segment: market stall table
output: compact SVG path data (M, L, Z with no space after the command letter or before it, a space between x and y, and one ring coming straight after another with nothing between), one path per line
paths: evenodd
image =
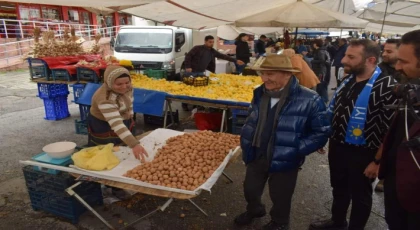
M227 113L226 113L228 109L232 109L247 110L249 107L250 103L230 101L226 100L218 100L202 98L186 96L176 95L169 95L165 98L166 102L164 113L164 128L167 128L174 124L174 120L172 116L173 112L171 104L175 101L188 104L206 107L212 108L219 109L223 110L220 132L224 132L224 126L227 121ZM171 117L171 124L167 125L167 117L168 111Z
M65 190L69 195L73 196L85 206L89 210L94 214L107 226L111 229L115 229L110 224L78 195L73 189L80 185L83 180L93 181L110 186L134 191L150 195L169 198L164 205L160 207L130 224L124 227L130 226L147 217L159 211L163 211L171 204L174 199L179 199L188 200L205 215L207 216L207 213L191 200L193 198L201 194L202 189L209 191L223 173L223 171L229 163L235 160L240 153L239 146L235 150L231 150L226 156L223 161L210 177L201 185L193 191L179 189L150 184L130 178L122 176L122 172L124 172L128 169L140 163L134 161L134 156L125 148L115 153L121 160L120 164L111 170L105 171L92 171L79 168L77 166L67 167L60 166L42 163L34 161L19 161L25 165L31 165L58 170L70 173L74 176L79 177L80 181ZM157 149L165 145L166 140L171 137L184 134L181 132L165 129L158 129L140 136L146 136L139 141L149 153L149 162L153 159Z

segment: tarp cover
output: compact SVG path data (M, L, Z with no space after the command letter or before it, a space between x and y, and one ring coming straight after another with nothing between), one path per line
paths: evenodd
M293 3L279 6L236 21L234 25L241 27L247 26L250 27L292 27L315 28L331 28L335 27L342 28L365 28L368 22L349 15L344 14L331 11L324 8L318 7L312 4L299 0Z

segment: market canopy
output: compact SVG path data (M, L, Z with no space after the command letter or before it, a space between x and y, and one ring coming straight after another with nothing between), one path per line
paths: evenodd
M247 26L250 27L292 27L315 28L329 28L333 27L340 28L365 28L368 23L367 21L359 19L355 17L331 11L300 0L297 0L296 2L284 5L281 5L270 9L236 21L234 25L241 27Z
M117 0L119 1L113 0L70 0L72 1L66 0L8 0L7 2L29 3L36 4L59 5L68 6L91 7L109 7L132 6L136 6L144 4L156 2L160 1L162 0Z
M85 7L83 8L89 11L98 15L108 15L125 9L135 7L140 5L138 4L134 5L120 6L99 7ZM146 2L145 4L147 4Z
M298 29L296 33L296 31L291 32L292 34L305 35L310 36L325 35L329 35L329 32L328 31L324 31L308 29Z
M370 22L380 24L384 23L385 25L401 27L412 27L416 25L420 24L420 2L396 1L390 1L387 7L387 2L379 3L373 3L368 5L368 7L363 10L357 12L353 14L355 16L359 18L367 20ZM385 20L384 19L384 15L386 11Z
M218 0L209 1L199 0L100 0L75 0L71 1L57 0L10 0L14 2L31 3L57 5L64 5L86 7L92 7L91 11L106 14L112 11L112 7L123 6L121 7L137 5L137 7L132 7L125 9L118 9L121 11L136 16L170 25L195 29L212 28L222 25L231 24L238 20L260 12L266 11L272 8L291 3L296 2L296 0ZM365 5L371 0L306 0L304 1L330 10L342 12L350 14L356 11Z

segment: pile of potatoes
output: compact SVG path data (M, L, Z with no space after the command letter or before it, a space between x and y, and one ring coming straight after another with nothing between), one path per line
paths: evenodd
M142 164L126 172L125 176L156 185L158 185L186 190L194 190L205 182L221 164L230 150L236 148L239 144L239 136L225 133L217 133L209 131L201 131L194 133L190 133L173 137L167 140L166 144L158 150L153 161Z

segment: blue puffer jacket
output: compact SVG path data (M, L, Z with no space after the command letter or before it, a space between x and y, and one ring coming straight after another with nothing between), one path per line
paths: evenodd
M293 76L289 95L282 109L277 123L277 127L273 133L274 137L272 152L269 156L270 168L269 172L283 172L295 169L302 165L306 156L323 147L327 142L330 132L330 122L327 118L326 107L320 96L313 91L299 85L298 80ZM254 90L254 95L244 127L242 128L240 141L243 154L243 161L247 164L255 160L256 155L256 151L252 144L258 120L260 102L263 92L263 85Z

